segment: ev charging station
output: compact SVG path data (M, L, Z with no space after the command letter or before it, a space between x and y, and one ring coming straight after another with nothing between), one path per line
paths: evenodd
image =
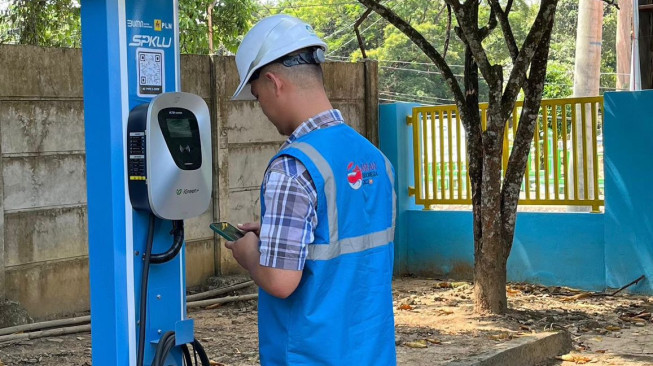
M180 65L177 0L81 0L88 213L89 255L91 299L92 359L94 365L188 365L192 363L189 348L198 353L202 364L209 364L201 346L194 338L193 320L187 318L185 295L185 252L182 221L201 214L208 208L211 197L212 162L209 108L199 96L180 92Z

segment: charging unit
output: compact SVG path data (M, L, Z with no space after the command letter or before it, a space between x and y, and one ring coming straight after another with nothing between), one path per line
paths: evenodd
M193 94L177 92L161 94L148 103L137 106L129 113L128 128L128 156L129 192L131 203L134 209L150 211L157 217L170 220L181 220L198 216L207 210L211 197L212 182L211 135L209 109L202 98Z
M177 366L194 364L189 348L198 353L202 365L208 365L208 360L194 334L194 323L186 314L186 257L184 241L183 220L200 215L207 210L211 201L213 163L209 111L201 97L181 92L178 16L178 0L81 0L83 82L84 86L84 103L91 310L92 361L93 365L156 365Z

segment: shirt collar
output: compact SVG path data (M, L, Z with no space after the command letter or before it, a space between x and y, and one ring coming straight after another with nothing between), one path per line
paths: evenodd
M282 148L298 139L299 138L315 130L328 127L339 124L344 122L341 112L337 109L332 109L320 113L313 117L305 121L298 127L295 130L283 144Z

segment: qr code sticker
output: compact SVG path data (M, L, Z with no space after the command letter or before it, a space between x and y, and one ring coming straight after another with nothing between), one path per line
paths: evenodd
M139 49L137 50L138 74L138 96L154 96L162 93L165 88L164 77L164 50L148 49Z

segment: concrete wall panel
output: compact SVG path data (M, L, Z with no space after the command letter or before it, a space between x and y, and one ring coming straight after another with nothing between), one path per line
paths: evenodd
M209 240L190 241L186 243L186 287L193 287L201 285L207 278L213 275L215 266L214 261L214 242L213 238L207 239Z
M0 72L0 96L21 97L28 97L32 96L42 98L62 97L71 98L83 98L81 49L53 48L44 48L32 46L22 46L3 45L0 54L0 64L3 70L10 72Z
M4 158L3 166L5 203L5 210L10 210L86 203L86 184L84 155L76 154L68 155L52 155Z
M209 228L209 224L213 222L213 208L211 203L208 209L201 215L184 221L184 232L186 240L190 241L211 238L213 237L213 231Z
M34 101L27 103L23 101L3 102L4 107L0 109L0 121L3 133L0 137L2 140L0 144L3 154L31 153L42 152L80 151L85 150L84 143L83 101Z
M229 144L239 144L268 142L283 142L286 138L277 131L273 124L269 122L267 118L255 102L231 102L224 105L225 110L224 113L226 118L221 133L226 135Z
M198 55L182 55L180 59L181 63L181 87L182 91L192 93L200 96L205 99L211 99L211 62L209 57Z
M363 63L339 63L328 62L322 65L324 73L324 83L327 93L332 101L342 99L363 100L365 96L365 83L360 82L364 80L364 70Z
M70 315L76 312L89 310L89 270L87 257L80 257L62 261L46 262L25 266L7 268L6 277L6 294L8 299L19 301L35 320L56 316Z
M88 252L87 237L87 215L85 206L70 207L25 211L6 214L5 239L6 266L15 266L51 260L58 260L73 257L86 256Z
M276 143L272 144L245 145L229 148L229 171L228 169L230 189L239 190L250 188L258 189L262 181L265 170L272 156L274 156L278 150L280 144Z
M338 102L332 102L333 106L341 112L347 124L353 128L360 133L364 135L365 129L365 105L360 101L340 101Z
M249 222L260 222L260 189L252 189L254 190L235 191L231 193L231 197L229 211L230 211L229 220L233 224Z

